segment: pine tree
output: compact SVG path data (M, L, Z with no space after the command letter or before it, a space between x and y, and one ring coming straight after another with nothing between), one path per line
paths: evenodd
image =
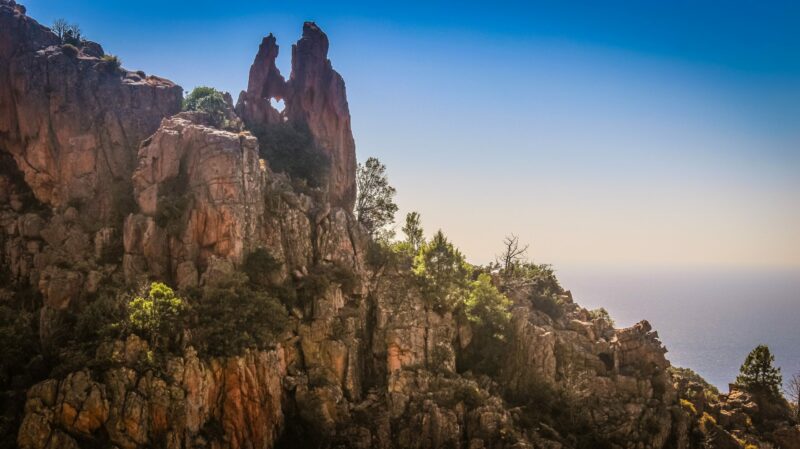
M377 158L369 157L364 165L358 163L357 176L357 188L358 192L355 212L358 220L373 236L377 236L384 227L394 222L394 215L398 208L393 199L396 192L395 188L389 185L385 167Z
M402 230L406 237L406 241L414 251L418 251L420 247L424 242L424 232L420 220L420 214L416 212L409 212L406 217L406 221Z
M740 369L740 373L736 379L736 383L751 390L768 392L778 395L778 389L782 382L782 377L780 373L780 369L773 366L774 358L767 345L759 345L749 353Z
M450 311L461 301L463 301L469 280L470 268L461 252L451 244L440 230L436 233L431 241L423 244L413 263L413 271L422 284L423 294L428 304L438 311Z

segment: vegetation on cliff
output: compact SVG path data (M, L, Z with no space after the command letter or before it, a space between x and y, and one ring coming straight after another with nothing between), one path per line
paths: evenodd
M221 127L225 127L226 109L227 106L223 94L219 91L211 87L204 86L200 86L194 88L184 99L182 107L184 111L199 111L207 113L210 117L212 122L215 126Z
M768 346L764 345L759 345L748 354L744 362L740 368L740 373L736 379L736 383L748 389L778 395L782 382L782 377L780 373L780 368L773 367L774 357L771 353Z

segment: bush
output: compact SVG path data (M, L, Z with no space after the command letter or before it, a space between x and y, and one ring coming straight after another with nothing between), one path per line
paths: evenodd
M473 338L464 355L464 368L470 369L490 375L494 375L498 373L502 364L508 339L507 335L510 329L510 321L511 315L509 311L511 304L510 300L493 286L490 274L481 273L476 281L471 282L469 295L465 303L465 314L473 329Z
M445 237L442 232L438 231L430 242L423 245L419 253L414 260L413 272L421 284L423 296L429 306L435 310L441 312L454 310L459 303L464 300L465 292L471 271L463 256Z
M462 402L466 405L468 409L473 409L483 405L486 399L478 388L470 384L460 384L456 390L454 395L456 402Z
M265 288L270 286L269 275L275 273L284 265L278 260L267 250L263 248L258 248L246 256L242 266L242 270L247 276L251 284L258 287Z
M110 290L99 294L78 313L74 331L75 342L82 345L89 345L91 354L100 343L112 341L120 337L124 330L124 324L126 320L126 300L117 296Z
M104 68L110 73L117 73L120 71L122 63L121 59L117 56L109 54L105 54L101 59Z
M698 420L698 428L705 434L712 430L711 429L715 427L717 423L714 417L707 412L703 412L702 416Z
M79 53L79 49L74 45L67 43L66 43L61 46L63 54L73 57L76 57Z
M299 282L297 294L297 298L300 302L299 306L304 307L312 304L313 300L323 295L333 283L338 284L343 292L349 292L355 290L357 279L353 270L340 264L334 263L332 264L319 264L313 267L306 276L302 278Z
M217 127L224 127L226 124L226 118L228 106L225 100L223 93L211 87L201 86L193 89L183 101L183 111L199 111L207 113L210 116L212 124Z
M707 399L715 398L721 394L718 389L713 385L707 382L704 378L694 371L688 368L673 366L669 366L668 371L674 382L693 382L702 386L703 394Z
M185 170L181 166L178 176L163 181L158 188L158 193L156 213L154 218L157 225L167 230L168 235L175 237L179 237L184 232L186 223L184 216L191 203L191 198L186 192L188 186L188 182L185 177Z
M196 341L201 352L213 356L225 356L236 355L249 348L263 349L275 343L276 337L285 330L288 321L286 310L279 300L265 292L254 290L247 285L245 276L234 276L222 283L206 287L194 306L197 325L195 331Z
M16 310L4 305L0 305L0 387L8 387L15 376L24 373L25 367L34 355L39 353L37 342L39 340L36 332L34 315L29 312Z
M601 307L602 308L595 309L588 312L592 320L598 319L602 320L608 323L611 327L615 327L615 323L608 312L605 308Z
M259 140L260 156L268 162L271 169L277 172L285 173L291 177L304 180L312 187L321 187L326 184L330 166L330 159L316 144L307 125L303 123L293 122L286 122L275 124L268 124L250 129Z
M135 296L128 304L128 317L127 321L132 330L149 341L151 347L155 352L159 347L160 343L164 342L169 343L176 333L181 331L183 327L183 316L185 309L185 305L182 299L175 296L174 291L165 284L157 282L151 284L147 295Z
M697 411L695 406L689 401L685 399L680 399L680 404L682 408L693 415L697 415Z
M534 292L529 298L533 307L538 310L542 311L553 319L556 320L563 316L563 311L560 304L557 299L552 296L539 294Z
M412 246L406 242L396 242L392 243L382 240L369 240L366 255L366 263L376 271L387 268L398 269L411 269L414 258L416 254Z

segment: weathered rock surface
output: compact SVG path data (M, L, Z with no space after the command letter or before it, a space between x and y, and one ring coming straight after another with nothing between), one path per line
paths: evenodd
M255 138L248 134L238 134L213 128L204 123L204 115L197 113L181 113L164 121L156 133L145 141L139 150L138 165L132 176L135 197L140 212L127 217L124 230L126 276L132 280L143 275L177 280L178 286L198 285L198 274L203 272L213 257L239 263L246 248L254 248L263 230L265 169L260 163Z
M719 394L697 375L688 378L684 372L674 372L673 377L688 423L687 427L691 429L691 441L702 441L706 447L717 449L728 448L738 449L745 447L792 449L800 447L800 426L797 422L788 403L784 399L765 392L756 393L734 384L730 384L728 394Z
M162 118L180 111L182 89L167 80L114 68L87 50L71 48L63 45L57 36L25 15L17 4L6 0L0 4L0 148L12 155L37 199L42 203L59 208L71 203L86 203L84 212L102 220L111 218L116 182L127 183L134 166L136 150L143 139L154 132Z
M306 124L318 146L323 150L330 160L330 169L327 189L331 204L352 211L356 197L355 174L356 167L355 144L352 134L344 81L333 68L327 56L329 44L327 36L313 22L305 22L302 37L292 48L292 69L289 81L285 80L274 63L278 53L275 37L270 35L263 40L250 71L248 90L241 93L237 105L237 112L250 130L269 124L280 123L284 121ZM270 103L271 99L284 101L284 111L277 111Z
M0 5L0 191L0 266L7 284L0 287L13 287L17 293L31 287L39 292L43 301L39 330L44 342L52 331L53 321L115 272L113 265L122 253L122 221L132 202L131 175L135 166L137 149L142 140L154 132L163 118L180 111L182 89L168 80L122 69L102 59L103 49L96 43L84 41L80 48L65 44L51 31L26 15L24 7L11 0L1 0Z
M248 352L237 358L200 360L190 348L182 358L172 358L167 363L167 372L158 377L151 371L143 373L136 369L136 363L147 350L147 344L133 337L108 349L110 360L119 366L107 370L99 380L88 371L80 371L70 374L61 381L51 380L38 384L29 390L25 416L20 429L18 443L21 448L114 447L129 449L155 446L177 449L187 447L217 447L223 440L226 448L273 448L284 426L282 407L282 380L285 376L285 365L281 347L271 351Z

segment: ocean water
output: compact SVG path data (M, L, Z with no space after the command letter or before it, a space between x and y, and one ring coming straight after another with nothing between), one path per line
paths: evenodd
M728 392L728 384L733 382L746 355L758 344L768 344L786 381L791 374L800 372L800 271L755 269L697 270L613 269L563 268L555 267L562 286L571 291L576 302L587 308L606 307L619 328L629 326L643 319L650 321L668 350L667 357L673 365L691 368L724 392Z

